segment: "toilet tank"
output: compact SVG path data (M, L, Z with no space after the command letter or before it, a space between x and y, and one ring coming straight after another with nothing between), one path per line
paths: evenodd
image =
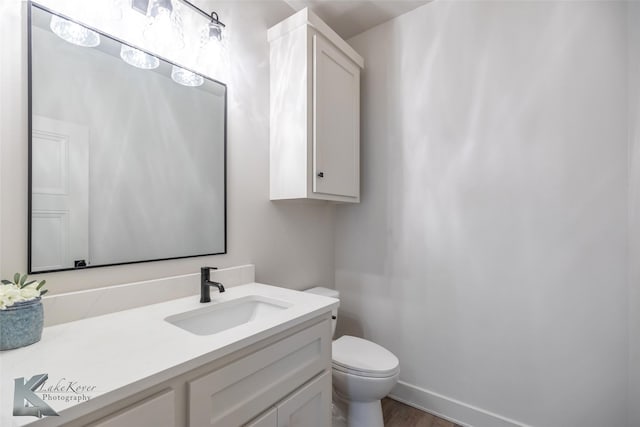
M336 290L323 287L313 287L304 291L311 293L328 297L339 299L339 292ZM332 336L334 336L337 322L338 308L334 308L332 311Z

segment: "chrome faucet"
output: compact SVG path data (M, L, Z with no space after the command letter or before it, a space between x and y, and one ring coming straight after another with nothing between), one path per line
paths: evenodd
M214 286L217 287L220 293L225 292L225 288L221 283L210 280L210 269L218 269L215 267L201 267L201 296L200 303L207 303L211 302L210 293L210 287Z

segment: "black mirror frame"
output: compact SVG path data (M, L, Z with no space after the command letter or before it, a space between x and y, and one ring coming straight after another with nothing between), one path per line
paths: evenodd
M29 0L26 4L27 10L27 49L28 103L27 118L28 128L28 221L27 270L29 274L36 274L78 270L134 264L209 256L227 254L228 249L227 202L227 147L228 89L226 84L206 76L202 76L224 87L224 128L223 133L224 137L223 146L224 159L223 164L224 169L223 173L224 201L223 215L224 219L224 248L222 252L163 258L130 261L106 264L81 266L61 269L33 271L31 254L32 244L32 11L33 7L58 16L81 25L103 36L150 54L167 63L178 66L188 71L196 72L190 69L169 60L161 56L154 54L106 33L50 9L33 1Z

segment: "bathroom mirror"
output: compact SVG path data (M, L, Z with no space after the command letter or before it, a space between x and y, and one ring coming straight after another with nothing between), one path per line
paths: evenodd
M77 45L64 40L52 31L60 19L41 6L29 4L29 272L46 272L226 253L226 85L207 78L202 79L166 60L135 53L157 69L138 69L121 59L121 50L132 47L108 35L96 32L100 44L90 47ZM186 86L173 80L172 73L182 73L183 82L198 86Z

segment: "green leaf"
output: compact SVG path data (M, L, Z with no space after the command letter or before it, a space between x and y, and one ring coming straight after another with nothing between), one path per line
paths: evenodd
M23 288L24 288L34 283L36 283L36 280L32 280L30 281L25 283L20 287Z
M44 290L40 292L40 294L41 296L47 293L48 291L49 290Z
M18 284L20 280L20 275L19 273L15 273L13 281L14 284Z
M27 274L24 274L21 279L20 282L20 287L24 287L23 286L27 279Z
M39 290L45 285L46 281L47 280L42 280L36 288L38 290ZM40 293L43 294L43 292L46 292L46 290Z
M8 280L3 280L5 279L1 280L2 283L8 285L10 285L14 283Z

